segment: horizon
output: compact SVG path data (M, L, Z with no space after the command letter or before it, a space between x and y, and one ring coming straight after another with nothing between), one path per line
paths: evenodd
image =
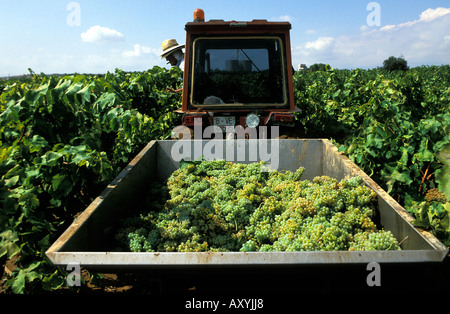
M63 73L43 73L45 72L35 73L33 70L33 74L29 73L20 74L8 76L0 76L0 80L17 79L31 77L34 75L41 76L42 74L45 76L69 76L80 75L95 76L95 75L99 76L103 76L109 73L115 73L116 69L123 71L126 73L140 73L145 72L151 70L153 66L150 68L141 70L131 71L126 71L122 69L118 68L111 71L92 73L69 72ZM383 67L382 65L371 68L351 68L353 69L345 68L336 68L332 67L332 70L341 71L345 71L362 70L366 71L382 69ZM408 66L408 71L416 68L427 67L437 67L446 66L450 65L450 64L439 64L441 65L435 64L437 65L419 65L412 67ZM295 69L295 72L301 72L304 70L299 70ZM169 70L170 68L162 66L162 68ZM307 65L308 71L311 65ZM314 64L320 64L319 62ZM159 66L158 64L154 66Z

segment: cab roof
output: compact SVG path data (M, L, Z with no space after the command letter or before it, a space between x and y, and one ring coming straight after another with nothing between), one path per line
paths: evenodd
M185 26L185 30L189 32L253 32L257 31L270 32L285 32L291 29L291 24L288 22L270 22L266 20L259 19L255 19L251 21L238 21L210 20L206 22L188 22Z

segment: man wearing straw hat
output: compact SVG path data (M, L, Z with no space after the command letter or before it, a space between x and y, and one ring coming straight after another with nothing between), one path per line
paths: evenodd
M171 65L171 66L175 66L179 67L183 72L184 68L184 54L182 50L185 46L183 43L183 45L179 45L175 39L168 39L161 43L163 51L161 55L161 59L165 58Z
M175 39L169 39L162 42L161 46L162 46L163 51L161 55L161 59L166 59L171 66L175 66L179 67L184 72L184 54L182 50L186 45L179 45ZM182 88L175 90L169 87L168 86L167 91L170 91L174 93L178 93L182 91Z

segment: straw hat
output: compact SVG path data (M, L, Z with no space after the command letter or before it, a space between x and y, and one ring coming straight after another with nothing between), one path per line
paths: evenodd
M180 45L179 45L175 39L169 39L162 42L161 47L162 45L163 52L161 55L161 59L163 59L170 54L176 50L184 48L185 46L184 44Z

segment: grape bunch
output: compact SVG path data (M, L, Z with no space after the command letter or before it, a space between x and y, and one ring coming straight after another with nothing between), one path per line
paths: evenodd
M433 188L433 189L428 190L426 194L426 199L428 203L434 202L438 202L444 204L448 201L446 195L438 190L437 188Z
M398 250L399 246L396 240L390 231L382 230L376 232L361 232L356 234L348 250L350 251L369 250Z
M305 168L300 168L295 171L267 171L267 165L259 163L242 164L216 160L188 163L179 168L163 183L156 183L150 187L145 209L140 215L123 220L116 238L127 250L135 252L166 252L273 251L289 251L400 250L400 246L391 232L378 227L376 223L377 209L377 195L369 188L364 185L362 178L357 176L339 181L327 176L318 176L311 180L300 179Z

